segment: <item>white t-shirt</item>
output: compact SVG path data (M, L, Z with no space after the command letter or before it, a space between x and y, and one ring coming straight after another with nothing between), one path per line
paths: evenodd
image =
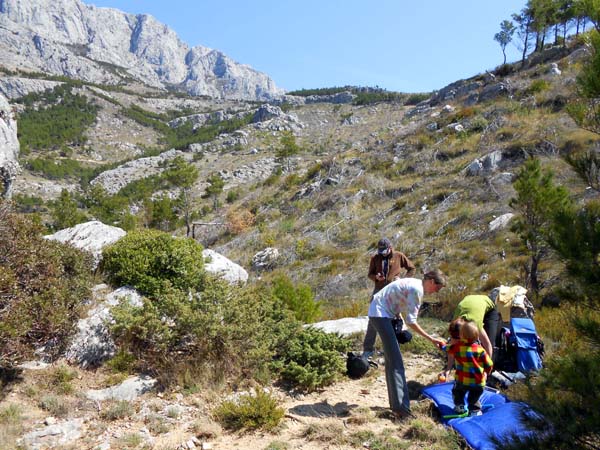
M407 324L412 324L416 323L419 310L422 300L424 294L422 280L413 278L402 278L394 281L387 285L373 296L368 313L368 317L380 317L393 318L401 313Z

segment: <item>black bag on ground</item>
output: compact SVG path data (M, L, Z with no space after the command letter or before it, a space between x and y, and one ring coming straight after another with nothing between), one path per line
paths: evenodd
M357 379L363 377L368 371L370 367L369 361L361 356L360 354L353 352L348 352L347 355L346 368L347 366L347 373L350 378Z
M397 340L399 344L404 344L410 342L412 338L412 334L407 330L403 329L403 321L400 317L396 319L392 319L392 324Z

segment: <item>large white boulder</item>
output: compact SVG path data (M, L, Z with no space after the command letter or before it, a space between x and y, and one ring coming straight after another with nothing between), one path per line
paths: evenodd
M368 325L368 316L361 316L354 318L343 318L341 319L324 321L307 325L321 330L327 333L337 333L343 336L348 336L357 333L365 333Z
M101 259L103 249L109 245L121 239L127 233L122 229L117 227L106 225L96 220L79 224L73 227L61 230L51 235L44 236L46 239L53 240L69 244L79 249L92 253L96 267Z
M210 249L203 249L203 256L205 260L205 270L210 273L222 278L231 284L244 283L248 280L248 273L244 268L228 259L224 256Z

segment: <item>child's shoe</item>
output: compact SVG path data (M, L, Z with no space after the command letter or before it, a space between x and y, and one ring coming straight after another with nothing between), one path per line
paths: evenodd
M477 416L481 416L483 414L481 410L471 410L469 414L470 417Z
M455 413L461 415L466 413L467 411L464 405L456 405L454 409Z

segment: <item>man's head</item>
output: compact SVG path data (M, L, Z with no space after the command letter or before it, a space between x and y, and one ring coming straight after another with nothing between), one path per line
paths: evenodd
M391 253L392 247L390 240L386 238L383 238L378 241L377 248L377 253L383 256L387 256Z
M435 269L424 274L423 279L423 283L424 293L428 294L435 293L442 289L447 283L446 277L441 270Z

